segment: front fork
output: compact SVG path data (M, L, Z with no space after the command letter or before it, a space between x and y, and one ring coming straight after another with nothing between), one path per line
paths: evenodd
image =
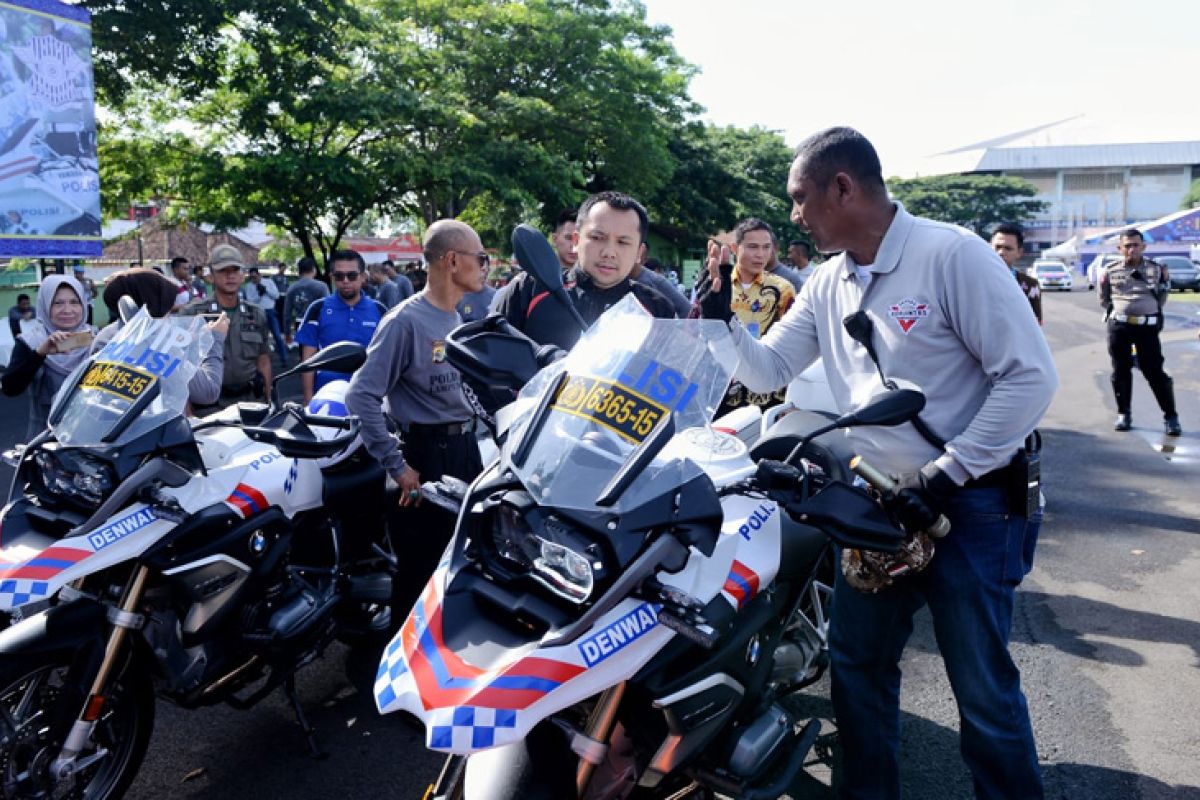
M141 602L149 572L147 567L138 564L126 585L119 605L108 609L108 620L113 626L106 645L104 657L94 678L84 706L71 728L60 752L51 765L50 774L56 780L64 780L108 754L102 747L84 760L79 760L79 755L90 742L92 732L103 711L105 703L104 689L118 660L128 631L142 627L143 618L135 612Z
M582 798L597 766L602 763L608 747L608 743L616 723L618 710L626 689L626 682L621 682L604 691L601 695L589 717L585 731L571 743L572 748L580 757L576 778L577 796Z

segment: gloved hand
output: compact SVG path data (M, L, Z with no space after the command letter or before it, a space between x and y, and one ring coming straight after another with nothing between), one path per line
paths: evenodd
M909 533L929 530L943 512L950 498L959 489L953 480L940 469L931 463L926 465L921 471L899 476L896 481L897 488L894 494L884 500L884 505Z
M723 263L718 266L720 278L714 290L711 274L706 273L703 279L697 287L697 306L699 310L699 316L704 319L715 319L728 323L732 318L733 314L731 306L732 300L732 279L733 263Z

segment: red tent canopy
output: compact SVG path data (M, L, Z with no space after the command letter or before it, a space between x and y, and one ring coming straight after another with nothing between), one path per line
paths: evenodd
M342 240L341 246L345 249L351 249L360 253L369 264L388 260L395 262L421 261L423 251L420 243L412 234L403 234L393 238L347 238Z

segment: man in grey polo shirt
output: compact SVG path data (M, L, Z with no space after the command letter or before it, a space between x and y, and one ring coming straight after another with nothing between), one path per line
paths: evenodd
M858 591L837 573L830 635L831 693L844 755L839 791L844 798L899 799L899 662L918 610L927 604L961 717L961 752L973 776L976 797L992 800L1044 797L1037 754L1018 670L1008 651L1015 588L1030 567L1040 521L1035 482L1030 493L1021 460L1025 441L1049 405L1058 383L1053 360L1026 301L1007 268L981 238L964 229L914 217L889 198L874 146L855 130L833 127L801 143L788 179L793 221L810 234L817 250L835 255L817 271L784 318L757 341L729 317L728 266L720 264L720 252L711 248L701 313L729 322L742 361L733 377L755 392L782 388L820 355L839 411L849 412L901 380L921 387L928 401L916 424L852 429L846 434L850 447L875 467L897 476L900 490L886 505L909 532L922 531L943 513L953 526L927 567L873 593Z

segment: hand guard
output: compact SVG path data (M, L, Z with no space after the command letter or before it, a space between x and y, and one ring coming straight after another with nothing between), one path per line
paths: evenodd
M696 304L692 314L698 309L700 318L707 319L717 319L727 324L734 317L731 306L732 300L732 280L733 264L729 263L719 265L720 277L720 288L713 292L711 276L706 273L697 287Z
M847 582L855 589L867 593L876 593L892 584L897 578L918 573L926 568L934 556L935 548L933 540L923 532L908 535L905 543L899 552L891 554L855 549L842 550L841 569Z
M897 480L897 492L884 500L884 505L893 516L910 534L929 530L941 515L946 504L958 488L952 479L941 470L931 464L920 471L900 476Z

